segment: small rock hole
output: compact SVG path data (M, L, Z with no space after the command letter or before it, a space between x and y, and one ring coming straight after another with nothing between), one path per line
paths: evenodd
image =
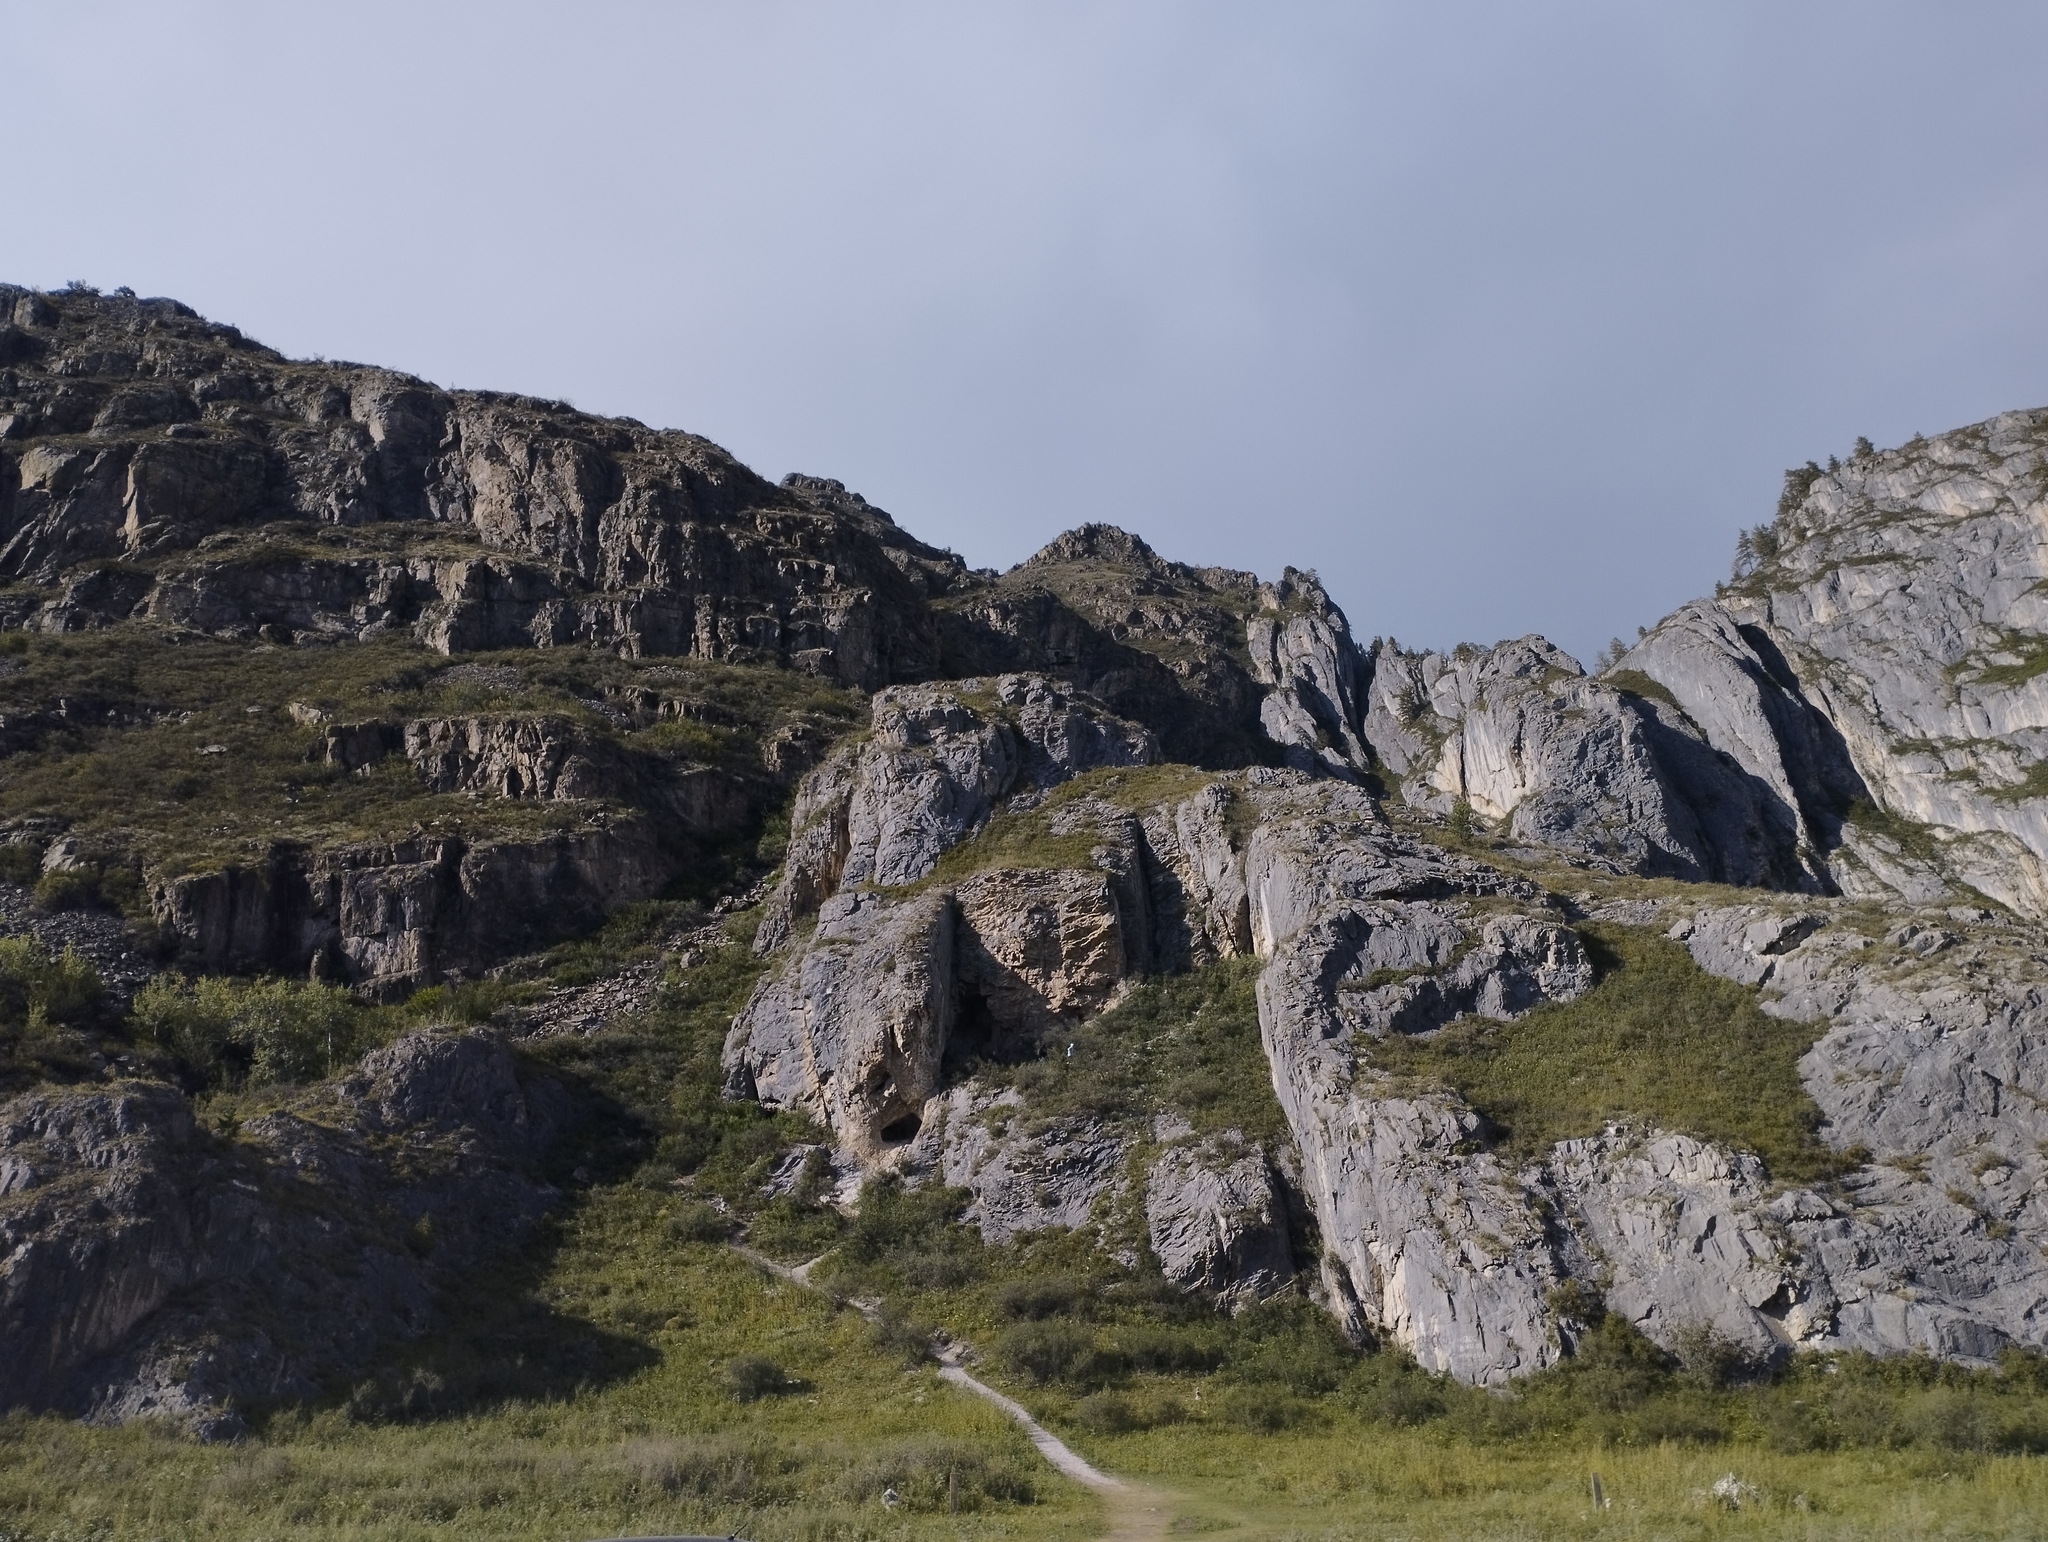
M880 1132L883 1142L893 1145L904 1145L915 1139L921 1127L921 1117L912 1112L884 1126Z

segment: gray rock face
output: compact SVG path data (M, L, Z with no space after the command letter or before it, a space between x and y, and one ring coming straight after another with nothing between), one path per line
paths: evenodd
M1787 1206L1772 1210L1764 1171L1754 1158L1725 1151L1688 1137L1660 1132L1640 1137L1612 1131L1603 1137L1560 1143L1548 1167L1588 1254L1604 1271L1606 1305L1667 1348L1685 1349L1702 1334L1736 1348L1755 1361L1774 1360L1792 1343L1815 1335L1822 1307L1805 1265L1786 1237Z
M1315 576L1288 569L1277 584L1263 584L1251 573L1166 562L1138 537L1111 526L1091 524L1064 533L985 591L965 593L942 604L946 654L959 674L1025 669L1058 675L1125 717L1152 727L1169 759L1217 770L1265 761L1273 744L1261 719L1270 711L1297 756L1319 760L1326 741L1339 749L1356 724L1343 703L1353 650L1343 616L1325 600Z
M1314 576L1289 570L1279 584L1260 586L1261 610L1245 621L1253 677L1266 689L1258 716L1268 738L1287 749L1288 763L1299 769L1351 776L1368 771L1373 756L1361 733L1368 668L1350 635L1347 622Z
M358 1368L383 1346L421 1333L435 1320L435 1292L491 1253L516 1245L557 1196L531 1172L567 1115L559 1087L522 1081L503 1046L481 1035L416 1035L369 1056L341 1087L307 1092L224 1141L197 1128L185 1100L171 1088L147 1084L29 1093L0 1108L0 1407L50 1409L111 1421L156 1414L187 1420L204 1434L229 1435L243 1428L234 1406L314 1394L326 1378ZM432 1215L431 1251L406 1245L414 1222Z
M1926 900L1967 885L2029 916L2048 914L2042 862L2048 850L2048 805L2037 796L2033 768L2048 755L2048 676L2041 672L2048 602L2036 588L2048 565L2038 511L2048 487L2042 452L2048 412L2010 412L1969 428L1856 459L1815 479L1801 502L1776 521L1767 558L1710 605L1688 607L1662 625L1625 662L1662 682L1683 700L1720 747L1741 761L1801 821L1810 867L1824 860L1832 883L1853 892ZM1848 804L1867 796L1890 820L1858 820ZM1909 821L1905 846L1893 824Z
M918 1143L904 1154L904 1170L912 1177L967 1189L974 1197L961 1218L998 1246L1025 1232L1056 1228L1079 1229L1092 1223L1100 1205L1123 1186L1126 1148L1118 1134L1093 1120L1065 1118L1038 1129L1026 1128L1014 1092L992 1096L970 1081L932 1099Z
M1841 811L1865 791L1834 728L1799 695L1779 653L1765 636L1745 632L1728 610L1700 601L1668 617L1621 660L1617 671L1635 671L1662 686L1708 742L1737 764L1752 788L1765 839L1753 844L1759 866L1738 881L1764 882L1776 887L1828 890L1833 887L1825 853L1840 843Z
M1993 925L1983 911L1901 923L1880 940L1853 929L1839 904L1762 902L1733 907L1668 906L1672 931L1706 970L1765 991L1765 1011L1830 1024L1800 1066L1831 1145L1868 1150L1875 1160L1827 1192L1771 1189L1754 1160L1666 1132L1620 1132L1560 1145L1546 1166L1564 1221L1606 1280L1608 1303L1669 1347L1705 1331L1765 1359L1790 1349L1854 1349L1988 1361L2006 1344L2042 1345L2048 1290L2048 1219L2036 1201L2043 1176L2040 1099L2048 1073L2040 1053L2039 946L2020 928Z
M1799 825L1769 788L1716 748L1703 730L1650 681L1651 695L1628 688L1640 675L1588 680L1575 661L1540 638L1528 637L1490 649L1416 655L1383 646L1376 657L1366 734L1412 804L1448 813L1457 802L1518 840L1557 849L1590 866L1616 872L1785 887L1813 887L1816 880L1799 863Z
M678 766L656 755L636 754L560 718L523 716L420 719L403 725L402 749L428 787L437 792L556 802L610 802L649 811L697 835L713 835L742 826L759 791L724 770L706 766Z
M1227 1141L1172 1146L1153 1163L1146 1177L1145 1211L1149 1244L1166 1278L1185 1289L1206 1291L1235 1306L1272 1296L1290 1283L1295 1274L1285 1198L1263 1151Z
M838 750L804 780L797 797L785 873L756 941L762 952L783 942L792 925L843 885L902 886L926 876L946 851L979 830L1001 800L1019 792L1044 790L1090 769L1152 764L1159 754L1149 731L1098 710L1041 676L1014 675L941 687L900 687L877 693L870 737Z
M914 1138L938 1077L956 1006L955 903L950 893L936 892L900 900L851 890L826 902L810 944L781 971L763 981L732 1027L723 1055L729 1094L807 1113L869 1163Z
M1389 1335L1426 1366L1474 1382L1496 1382L1549 1364L1564 1348L1545 1301L1565 1273L1551 1254L1535 1193L1488 1152L1471 1150L1480 1122L1452 1094L1407 1094L1359 1062L1351 1038L1396 1026L1373 982L1378 970L1441 970L1465 931L1481 929L1458 902L1475 897L1523 902L1527 914L1493 913L1484 923L1492 966L1457 983L1470 1008L1485 1000L1504 1015L1541 999L1569 999L1592 982L1576 938L1547 914L1535 889L1479 864L1402 839L1357 792L1313 785L1274 788L1260 796L1264 818L1246 858L1253 936L1267 967L1258 983L1262 1037L1302 1164L1303 1183L1327 1253L1326 1284L1354 1325Z

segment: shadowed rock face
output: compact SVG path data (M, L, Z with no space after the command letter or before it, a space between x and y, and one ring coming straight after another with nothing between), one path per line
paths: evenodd
M206 1435L233 1435L244 1427L234 1404L316 1394L330 1377L361 1369L381 1348L423 1332L435 1320L435 1289L486 1257L517 1245L557 1196L533 1171L568 1112L559 1086L522 1080L506 1048L483 1035L420 1035L375 1052L335 1087L305 1093L225 1141L199 1129L175 1089L146 1084L31 1093L0 1107L0 1344L0 1407L53 1408L107 1422L155 1414L185 1419ZM431 1217L431 1248L406 1245L424 1216Z

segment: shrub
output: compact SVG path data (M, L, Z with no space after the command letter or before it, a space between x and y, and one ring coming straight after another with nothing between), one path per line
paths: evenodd
M997 1355L1010 1369L1041 1385L1058 1381L1076 1385L1095 1385L1118 1376L1124 1368L1115 1352L1100 1349L1091 1330L1069 1322L1050 1320L1020 1323L1005 1331L996 1342Z
M97 908L101 902L97 870L86 868L56 869L43 874L34 884L33 895L36 906L52 913Z
M1277 1433L1309 1423L1318 1418L1320 1412L1313 1403L1274 1387L1258 1386L1232 1387L1220 1401L1219 1411L1227 1422L1257 1433Z
M34 887L41 874L41 852L34 846L17 843L0 844L0 881L27 887Z
M1224 1356L1214 1334L1160 1326L1144 1325L1122 1330L1116 1335L1116 1346L1122 1356L1134 1369L1158 1373L1204 1373L1215 1369Z
M1362 1417L1375 1423L1403 1427L1423 1424L1442 1417L1448 1410L1447 1388L1439 1378L1429 1375L1405 1355L1385 1351L1363 1360L1346 1380L1343 1401Z
M778 1466L772 1447L762 1442L713 1438L685 1442L673 1439L645 1438L628 1442L623 1454L625 1465L641 1489L667 1496L687 1495L733 1503L757 1501L761 1474Z
M849 1467L834 1486L840 1499L871 1505L886 1490L894 1490L902 1509L911 1513L975 1512L991 1502L1029 1505L1036 1499L1031 1455L996 1455L977 1444L964 1441L930 1438L902 1443L867 1456Z
M1085 1315L1091 1299L1089 1290L1084 1282L1070 1277L1040 1277L1006 1281L996 1293L996 1305L1004 1315L1013 1319L1038 1320L1056 1316Z
M668 1233L674 1240L685 1242L723 1242L731 1235L732 1226L730 1218L708 1203L693 1200L678 1207L668 1220Z
M102 983L92 966L69 948L62 955L52 956L27 937L0 938L0 1026L18 1031L51 1023L75 1028L91 1022L99 1014L105 997Z
M956 1222L972 1195L966 1189L933 1187L910 1190L893 1174L869 1181L862 1189L857 1213L849 1223L834 1262L834 1274L866 1288L949 1289L979 1277L985 1264L980 1234Z
M1141 1427L1143 1422L1129 1400L1121 1395L1105 1392L1097 1392L1084 1397L1073 1408L1073 1419L1083 1428L1097 1434L1110 1434L1127 1432Z
M1326 1312L1301 1298L1279 1298L1251 1308L1238 1316L1226 1365L1227 1376L1237 1383L1279 1388L1297 1396L1314 1397L1333 1391L1355 1366L1358 1357Z
M150 981L135 997L131 1016L138 1035L176 1056L210 1084L267 1084L304 1082L328 1075L354 1060L368 1044L370 1016L347 990L334 987L275 979L244 983L211 976L185 982L167 974Z
M725 1367L725 1382L735 1400L742 1403L750 1403L796 1390L798 1386L775 1361L762 1356L748 1355L733 1358Z
M934 1330L930 1325L913 1320L896 1302L884 1301L872 1326L872 1340L878 1350L911 1368L933 1359Z

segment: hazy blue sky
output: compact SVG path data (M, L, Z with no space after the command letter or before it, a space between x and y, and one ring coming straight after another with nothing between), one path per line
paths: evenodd
M2048 5L1983 3L1109 4L324 5L0 4L0 279L54 286L73 279L175 296L286 351L389 364L447 384L526 390L709 435L762 471L832 474L978 565L1008 566L1076 522L1114 521L1185 561L1318 568L1360 632L1440 645L1541 631L1585 657L1721 577L1737 527L1769 516L1782 467L2048 400Z

